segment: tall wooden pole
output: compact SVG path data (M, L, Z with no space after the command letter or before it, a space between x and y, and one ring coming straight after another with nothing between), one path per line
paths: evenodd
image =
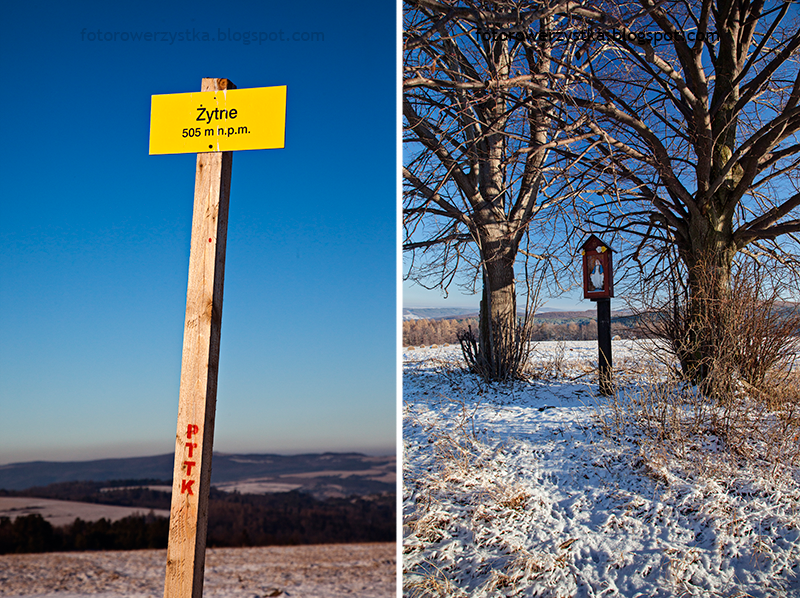
M599 390L601 395L611 395L613 391L612 368L611 329L611 319L610 298L596 299L597 307L597 311L599 362Z
M227 227L232 163L232 152L198 153L197 161L189 272L179 402L164 598L198 598L202 597L213 441L219 356ZM236 88L228 79L203 78L201 91L216 91Z

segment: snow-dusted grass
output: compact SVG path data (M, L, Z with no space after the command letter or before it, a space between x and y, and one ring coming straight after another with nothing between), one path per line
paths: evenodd
M538 343L525 383L487 385L464 371L458 347L420 348L404 352L403 493L404 551L404 596L800 596L800 471L789 464L777 467L724 450L724 440L694 427L677 451L657 438L634 418L615 417L614 405L633 399L638 389L650 388L657 361L635 341L615 341L614 350L615 376L622 390L611 400L596 397L597 342Z
M340 598L344 596L356 596L360 598L393 598L396 594L395 543L370 543L255 547L247 548L212 548L207 550L203 595L207 598ZM161 598L164 594L166 550L139 550L135 551L101 551L0 555L0 596L11 598Z

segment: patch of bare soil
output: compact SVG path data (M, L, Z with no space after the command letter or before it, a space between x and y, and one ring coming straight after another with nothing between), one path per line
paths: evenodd
M253 598L282 597L329 598L348 596L363 598L388 598L396 596L396 548L394 543L371 544L355 544L211 549L207 550L204 589L204 596L211 598ZM160 598L163 594L166 557L166 550L145 550L11 555L0 555L0 596L10 597L71 598L90 596L97 598Z

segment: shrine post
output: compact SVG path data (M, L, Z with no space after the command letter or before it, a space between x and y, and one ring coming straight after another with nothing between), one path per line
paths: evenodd
M611 309L610 304L613 297L613 261L612 256L613 250L596 236L591 235L587 241L582 245L584 298L594 301L597 307L599 385L599 392L603 395L609 395L613 393L613 378L611 334Z

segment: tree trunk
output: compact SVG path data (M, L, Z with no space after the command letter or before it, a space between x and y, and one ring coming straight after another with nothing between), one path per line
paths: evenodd
M729 321L731 269L736 248L731 235L719 231L726 226L720 224L693 239L693 251L683 252L683 258L688 270L689 302L686 308L683 339L679 339L677 352L684 372L691 381L707 390L714 384L716 370L724 361L724 349L728 335L736 333L733 329L734 322Z
M519 346L520 342L516 311L516 299L514 266L516 249L510 241L494 235L490 241L482 243L483 271L483 292L480 308L478 348L476 360L484 377L493 380L504 380L517 375L520 365Z

